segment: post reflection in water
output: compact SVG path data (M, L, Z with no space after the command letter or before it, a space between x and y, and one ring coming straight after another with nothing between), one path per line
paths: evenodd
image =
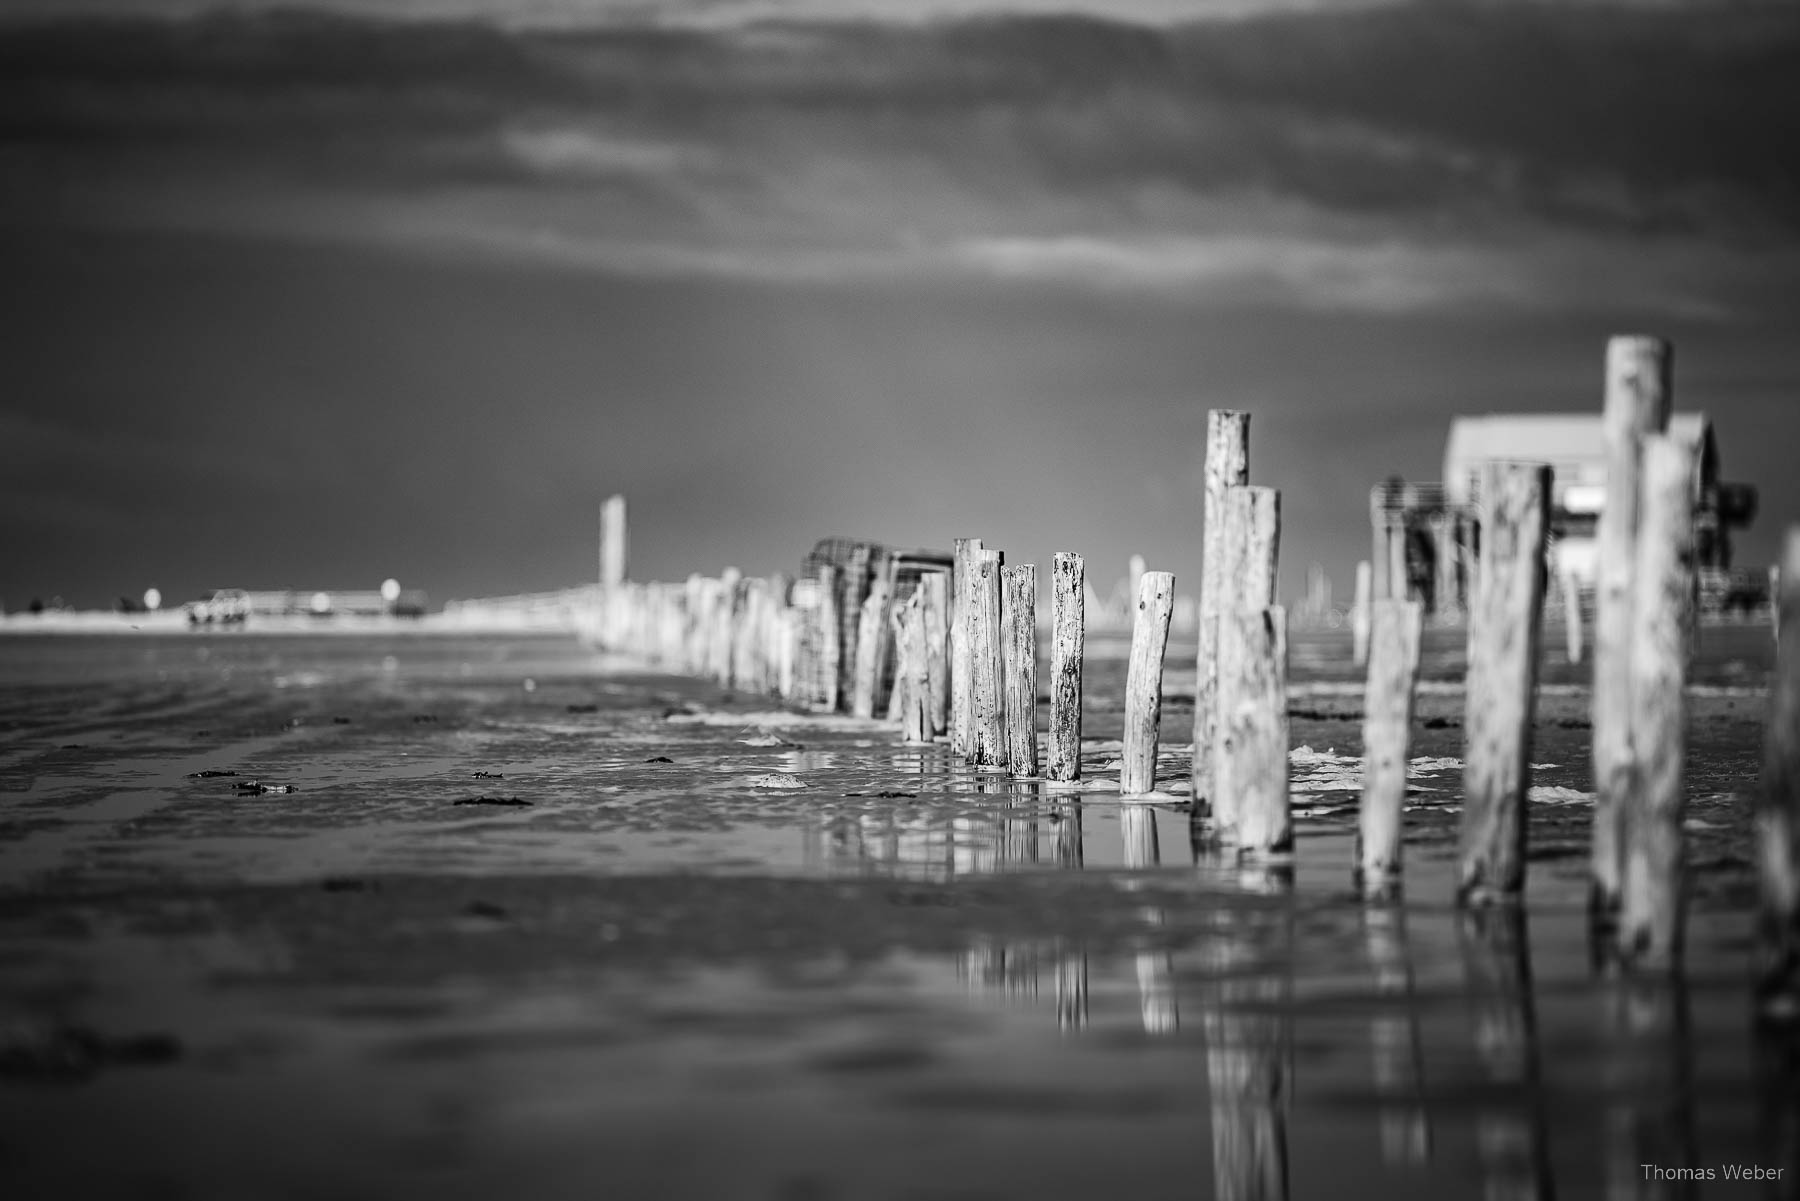
M1179 1023L1174 987L1172 953L1145 948L1135 955L1143 1027L1148 1034L1163 1034L1177 1031ZM1148 870L1160 865L1160 854L1155 810L1147 805L1125 804L1119 810L1124 867L1131 870ZM1166 915L1159 907L1146 907L1138 912L1150 926L1159 927L1166 925Z
M1365 947L1377 992L1384 1001L1384 1009L1371 1020L1374 1087L1381 1101L1379 1111L1382 1160L1390 1166L1414 1166L1430 1161L1432 1148L1428 1109L1425 1102L1420 1032L1414 1002L1414 983L1406 932L1406 910L1397 904L1369 904L1362 910Z
M1059 1029L1066 1031L1086 1029L1089 1021L1089 967L1086 949L1059 939L1056 945L1057 988L1056 998ZM1072 799L1057 805L1052 819L1056 826L1056 860L1063 869L1080 871L1083 866L1083 812L1079 799Z
M1478 1061L1499 1100L1476 1115L1477 1146L1485 1196L1490 1198L1547 1199L1554 1196L1540 1087L1536 1022L1524 912L1514 908L1497 907L1465 912L1459 916L1459 933L1473 1014L1474 1038Z
M1215 1196L1224 1201L1285 1201L1289 1187L1287 1131L1291 1090L1293 916L1291 906L1216 909L1214 928L1201 953L1216 985L1202 1016L1211 1104ZM1257 891L1282 895L1292 882L1289 872L1258 869L1248 874Z
M1687 988L1682 977L1620 976L1600 982L1603 1033L1606 1049L1608 1103L1604 1126L1608 1199L1615 1201L1698 1196L1696 1181L1646 1178L1644 1163L1664 1168L1698 1167L1692 1102L1691 1044Z

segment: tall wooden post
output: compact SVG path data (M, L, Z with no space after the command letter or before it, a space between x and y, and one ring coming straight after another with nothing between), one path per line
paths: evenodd
M1001 551L979 550L972 575L970 605L971 621L969 638L972 667L971 723L973 740L970 754L977 766L1008 767L1005 731L1004 670L1001 619Z
M1223 644L1229 618L1238 613L1257 613L1274 604L1279 550L1280 514L1278 490L1264 487L1234 486L1224 491L1221 506L1224 527L1219 563L1222 577L1216 597L1219 613L1213 624L1219 647L1217 672L1223 673L1228 651ZM1211 745L1195 748L1196 759L1204 757L1211 761L1207 774L1214 784L1210 807L1215 836L1232 841L1239 836L1240 790L1226 786L1220 778L1219 758L1226 753L1236 754L1235 742L1220 738L1226 710L1222 683L1217 686L1217 712ZM1266 674L1255 666L1241 663L1237 670L1253 673L1239 683L1259 690L1255 704L1271 703ZM1283 704L1281 736L1286 737L1285 700L1286 625L1280 633ZM1285 778L1285 747L1282 752Z
M1360 814L1356 875L1366 898L1380 899L1395 896L1400 891L1403 818L1411 724L1420 653L1423 607L1418 602L1386 600L1375 603L1372 613L1372 637L1365 695L1364 726L1365 761Z
M1633 611L1630 700L1637 797L1623 824L1623 888L1617 940L1622 960L1666 967L1681 951L1684 902L1682 828L1686 735L1685 687L1688 652L1688 615L1695 586L1694 496L1698 465L1694 447L1668 434L1644 439Z
M627 577L627 504L624 495L613 495L603 502L601 508L600 557L600 583L605 588L611 588L623 583Z
M1014 778L1034 778L1038 771L1036 724L1037 698L1037 674L1036 567L1030 563L1002 568L1002 611L1007 759Z
M1120 793L1126 797L1153 792L1159 739L1162 692L1162 668L1173 604L1174 576L1167 572L1145 572L1140 582L1127 672Z
M1544 584L1544 561L1552 471L1544 464L1490 463L1483 466L1480 497L1484 512L1479 592L1472 614L1471 651L1466 687L1465 804L1462 825L1458 903L1474 905L1516 901L1524 885L1525 810Z
M1052 589L1053 644L1051 658L1051 703L1047 775L1051 780L1072 781L1080 778L1084 641L1084 561L1079 554L1058 551L1053 558Z
M1217 725L1216 711L1219 597L1227 582L1223 567L1225 531L1224 495L1227 488L1248 483L1249 413L1230 410L1211 410L1208 414L1208 435L1205 466L1203 533L1204 566L1199 595L1199 636L1193 740L1192 793L1195 818L1203 816L1212 795L1210 750Z
M975 565L982 545L980 539L957 538L954 545L952 589L953 599L950 615L951 748L954 755L965 759L971 755L973 744L972 696L973 692L973 662L971 653L970 634L973 624L973 581Z
M1800 524L1787 528L1781 556L1778 592L1770 599L1789 636L1778 641L1766 723L1762 785L1757 812L1760 901L1759 1001L1765 1013L1791 1021L1800 1017L1800 639L1791 634L1800 618Z
M1619 908L1623 870L1622 832L1625 810L1635 792L1633 734L1630 724L1633 581L1639 519L1641 444L1645 436L1665 431L1670 417L1672 348L1668 342L1653 337L1614 336L1607 345L1603 421L1607 461L1606 495L1596 531L1598 560L1595 605L1594 676L1592 692L1593 766L1596 800L1593 817L1591 906L1596 919L1610 923Z

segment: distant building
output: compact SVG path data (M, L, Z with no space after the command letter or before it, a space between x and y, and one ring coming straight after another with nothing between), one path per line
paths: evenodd
M1591 590L1597 566L1596 525L1606 494L1607 472L1602 417L1597 414L1475 415L1453 419L1447 441L1441 483L1411 483L1395 478L1374 487L1371 498L1373 594L1378 597L1397 595L1424 600L1430 613L1448 618L1466 612L1469 587L1480 538L1478 482L1483 464L1498 461L1542 462L1553 468L1549 571L1553 581ZM1671 417L1669 432L1697 447L1699 462L1694 501L1697 563L1704 595L1724 593L1731 565L1731 530L1748 525L1755 515L1756 491L1751 485L1721 482L1717 444L1711 420L1702 413L1677 413Z

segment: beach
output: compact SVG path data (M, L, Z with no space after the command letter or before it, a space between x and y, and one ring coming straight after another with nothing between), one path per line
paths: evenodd
M702 681L652 674L558 636L71 635L0 640L0 1156L14 1196L923 1198L1126 1197L1793 1196L1799 1163L1792 1045L1753 1026L1751 825L1771 645L1766 625L1706 627L1691 678L1687 820L1691 907L1683 971L1627 981L1594 969L1586 932L1586 827L1591 808L1584 671L1547 652L1534 731L1528 899L1522 916L1460 914L1451 904L1462 751L1459 630L1429 631L1409 772L1405 904L1365 907L1349 887L1361 749L1359 680L1343 630L1295 632L1290 709L1297 854L1291 872L1226 863L1193 839L1184 803L1193 643L1170 647L1159 780L1171 804L1120 804L1117 789L1123 663L1090 662L1080 789L982 774L877 722L802 716ZM1755 1184L1719 1172L1723 1163L1784 1172ZM1713 1169L1713 1179L1659 1178L1643 1167Z

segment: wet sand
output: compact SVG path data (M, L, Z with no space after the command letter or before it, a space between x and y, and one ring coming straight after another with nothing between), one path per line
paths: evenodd
M1794 1051L1749 1022L1749 798L1760 747L1767 628L1707 629L1696 674L1689 819L1694 896L1686 971L1675 981L1625 984L1593 972L1582 910L1589 789L1582 671L1550 662L1538 715L1529 909L1520 922L1459 916L1448 905L1460 775L1459 635L1433 632L1415 737L1405 906L1367 909L1348 895L1361 702L1344 635L1296 638L1293 735L1300 850L1291 878L1225 866L1193 847L1183 807L1120 805L1115 792L1122 663L1091 665L1084 790L1072 794L973 773L872 723L802 720L698 682L639 674L556 638L254 636L9 638L0 655L0 1164L10 1197L716 1197L720 1198L1796 1196L1800 1157ZM1185 778L1192 647L1171 648L1163 786ZM1645 1179L1644 1166L1712 1169L1711 1183ZM1784 1171L1774 1184L1724 1179L1737 1163Z

